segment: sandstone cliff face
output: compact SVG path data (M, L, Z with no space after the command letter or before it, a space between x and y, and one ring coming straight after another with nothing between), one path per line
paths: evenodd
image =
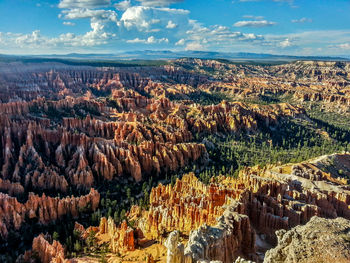
M114 221L110 216L108 219L102 216L100 223L98 227L90 227L86 229L83 226L76 222L75 225L75 229L80 233L80 237L85 240L90 235L93 233L97 239L105 243L108 243L109 248L112 253L124 253L128 251L134 251L137 243L136 244L135 236L137 236L137 230L133 229L127 225L126 221L123 221L120 226L116 226Z
M184 251L184 257L187 262L197 262L201 260L215 260L223 262L232 262L240 255L244 255L249 258L254 259L255 257L255 232L250 225L248 216L242 215L237 213L230 207L228 207L222 216L218 218L218 224L212 227L204 225L190 234L189 239Z
M117 228L112 218L108 218L108 220L105 219L107 218L102 218L100 223L98 235L106 235L109 240L111 251L115 253L119 252L132 251L135 249L134 232L134 230L129 227L128 226L125 220L123 222L119 228Z
M42 263L65 263L70 262L64 258L64 249L62 246L58 241L54 240L51 245L45 238L42 234L33 239L32 249L32 253L35 253L39 258Z
M177 230L172 232L171 232L168 237L164 244L167 249L167 263L181 263L185 261L184 254L184 248L183 244L180 243L179 235L179 231Z
M350 245L348 241L350 235L349 231L350 221L340 217L335 219L324 219L315 216L305 225L295 227L288 231L282 230L277 231L278 243L276 247L266 252L264 262L278 263L279 262L306 262L310 263L317 262L336 262L343 263L350 261Z
M138 225L143 232L144 236L149 239L162 239L162 234L176 230L180 231L187 234L192 230L197 228L204 224L211 225L215 225L217 217L223 214L224 210L223 206L229 202L230 198L237 198L240 191L236 191L231 188L225 186L217 185L213 183L207 186L202 183L191 173L183 176L182 180L177 180L173 188L169 185L165 186L161 185L152 189L150 196L150 207L148 211L141 211L136 207L132 207L129 217L138 221ZM136 218L141 215L140 219Z
M25 221L25 217L33 218L37 218L38 222L44 224L62 217L64 215L69 214L74 217L78 216L80 210L89 209L93 212L98 207L100 196L97 190L91 189L88 195L77 197L68 197L61 199L57 197L55 198L49 197L44 194L41 197L32 193L29 194L28 200L24 203L18 202L16 198L8 196L7 194L0 193L0 233L2 237L7 237L8 229L11 228L18 230Z

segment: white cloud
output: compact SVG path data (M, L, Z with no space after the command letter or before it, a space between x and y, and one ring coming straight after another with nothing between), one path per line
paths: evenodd
M181 39L175 43L175 46L183 46L185 43L185 39Z
M197 21L191 20L192 28L186 32L187 37L183 39L187 42L186 49L200 50L199 49L203 50L215 48L220 48L220 50L231 50L235 46L243 46L247 47L250 43L260 42L264 41L264 37L262 35L258 35L250 33L234 32L230 28L223 26L217 25L209 27L205 27L198 23Z
M63 25L70 26L75 26L75 23L71 22L64 21L63 24Z
M128 43L135 43L152 44L167 43L170 41L166 38L157 39L153 36L151 36L146 39L141 39L137 38L130 40L125 41Z
M173 21L169 20L167 25L166 28L169 29L173 29L177 27L177 23L176 25Z
M59 16L59 18L71 20L84 19L90 19L90 24L91 30L81 35L76 35L71 33L61 34L57 39L53 38L51 41L53 45L74 46L95 46L99 45L106 44L111 40L116 38L117 34L117 21L118 21L116 12L112 10L97 9L81 8L73 8L71 9L63 10ZM74 23L69 21L64 21L63 24L66 25L74 25Z
M159 8L140 6L134 6L127 9L123 14L120 20L119 25L126 28L127 30L136 29L139 31L150 32L155 29L154 25L156 25L158 29L167 27L169 23L169 17L173 24L186 24L188 20L187 17L189 11L181 9ZM152 22L152 18L157 18L157 23Z
M64 10L62 11L63 17L65 19L80 19L87 18L102 19L106 19L112 21L117 22L117 13L111 10L106 10L100 9L102 10L96 10L81 8L75 8L73 9L68 10Z
M43 52L44 48L52 52L67 50L75 51L79 50L88 51L115 50L115 46L121 49L129 44L150 45L162 47L168 44L167 48L174 48L194 50L243 51L251 50L255 52L276 53L288 53L300 54L307 52L311 54L319 53L326 54L325 52L341 54L350 50L350 30L334 30L306 31L301 33L279 34L268 34L262 35L236 31L229 27L218 25L205 26L199 22L191 19L189 10L169 8L171 4L178 4L182 0L60 0L58 6L62 9L59 17L66 26L74 25L74 20L83 19L90 22L90 29L80 35L69 32L52 37L44 36L38 29L28 34L0 33L0 49L8 53L12 51L19 52ZM237 27L256 27L273 26L276 22L266 21L263 16L245 15L242 20L233 25ZM293 19L292 23L303 23L313 21L308 18ZM291 3L293 1L282 1Z
M205 50L204 46L201 43L197 42L192 42L188 44L187 44L185 48L185 50L196 51L198 51Z
M283 53L287 50L289 54L300 55L339 55L343 54L344 50L349 51L345 48L347 47L346 43L350 43L350 30L316 30L314 31L307 31L280 35L276 34L267 34L263 37L266 39L262 42L260 44L266 52Z
M156 6L154 7L167 6L173 4L180 3L184 1L182 0L136 0L142 4L140 5L147 6Z
M20 46L27 45L39 45L45 41L41 36L40 34L40 30L36 30L29 34L25 34L21 35L16 38L15 39L15 43Z
M125 0L123 1L122 1L118 3L117 3L114 5L117 10L125 11L127 9L131 7L131 1L129 0Z
M105 25L103 21L99 20L92 19L90 24L91 30L82 35L78 35L71 33L60 34L59 36L51 38L41 35L40 30L36 30L29 34L21 34L7 33L1 46L6 48L14 48L14 47L27 50L30 49L34 49L43 52L42 50L54 50L56 51L58 47L91 47L109 43L107 42L117 36L113 33L104 31Z
M265 20L260 20L258 21L253 20L249 21L239 21L233 24L235 25L232 26L239 27L263 27L272 26L276 24L277 23Z
M119 21L116 11L109 9L99 9L100 6L108 3L111 1L90 1L87 5L89 8L82 7L82 2L87 3L87 1L70 1L64 0L60 2L60 7L64 7L59 16L60 19L68 20L89 19L91 30L83 34L75 34L68 32L52 38L40 35L40 31L35 31L30 34L13 34L5 40L8 43L15 43L18 47L27 49L32 48L36 49L40 46L55 50L59 47L93 47L115 43L119 40L125 43L158 44L177 43L185 34L185 32L191 28L188 17L189 11L181 9L175 9L166 7L138 6L128 7L130 1L122 1L125 9ZM181 24L181 29L176 30L171 35L169 40L168 33L163 29L174 29ZM63 21L64 25L71 26L76 24L70 21ZM148 36L151 31L154 35Z
M292 23L303 23L310 22L310 24L313 20L312 19L303 17L304 18L296 19L291 20Z
M293 45L289 38L286 38L286 39L280 42L279 45L280 47L284 48L291 47Z
M61 0L59 4L58 5L59 8L66 8L70 9L75 8L95 8L102 7L110 5L110 0Z
M145 39L136 38L134 39L125 41L128 43L144 43L148 41Z

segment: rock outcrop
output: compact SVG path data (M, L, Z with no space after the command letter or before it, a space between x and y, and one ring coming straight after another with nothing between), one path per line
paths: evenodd
M45 263L66 263L69 261L65 259L64 254L64 249L63 247L58 241L54 240L51 245L45 238L42 234L33 239L32 250L32 254L35 254L40 260L40 262Z
M98 227L90 227L86 229L83 226L76 222L75 224L75 228L80 234L81 238L85 240L92 233L96 238L108 243L110 251L114 253L124 253L127 251L131 251L135 250L136 243L135 240L135 236L137 231L135 231L130 227L128 226L126 221L123 221L119 227L117 227L113 219L110 216L107 220L105 217L101 217L100 223Z
M255 259L255 232L251 226L248 216L239 214L232 209L232 207L228 207L222 216L218 218L218 224L212 227L211 226L203 225L198 229L191 232L188 242L185 248L184 255L186 262L197 262L207 260L214 260L224 262L232 262L241 255L244 255L249 258Z
M171 232L168 237L164 245L167 249L167 263L181 263L185 262L184 253L184 245L180 243L179 242L179 232L180 231L176 230L172 232Z
M78 216L80 211L88 210L93 211L99 206L100 194L92 188L89 194L78 197L67 197L61 199L57 197L53 198L45 195L40 196L30 193L28 200L24 203L18 202L16 198L8 196L7 194L0 193L0 233L2 237L7 237L8 229L12 228L18 230L25 221L26 217L33 219L37 219L40 224L45 224L58 219L64 215L71 214L74 218Z
M350 261L350 245L349 241L350 237L350 221L340 217L335 219L325 219L313 216L307 224L295 227L288 231L284 230L280 230L276 232L278 239L278 243L276 247L266 252L264 262L269 263L276 263L283 262L287 263L296 262L306 263L327 262L335 262L344 263Z

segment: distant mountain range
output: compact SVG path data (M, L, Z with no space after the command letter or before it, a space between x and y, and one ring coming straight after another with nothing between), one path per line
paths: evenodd
M26 60L42 58L46 59L79 60L100 61L123 60L169 60L183 58L217 59L224 59L236 61L261 61L259 62L282 61L309 60L345 61L350 61L350 56L298 56L280 55L256 53L236 52L226 52L198 51L173 51L163 50L159 51L149 50L144 50L142 51L128 51L115 54L86 54L74 53L62 55L55 54L47 55L32 55L22 56L0 55L0 59L5 59L9 60L14 59L17 61L22 59Z
M53 57L72 58L76 58L115 59L148 59L153 60L162 59L176 59L186 57L206 59L220 59L245 60L313 60L350 60L346 57L336 56L300 56L278 55L269 54L253 53L240 52L230 53L206 51L181 51L175 52L166 50L162 51L146 50L141 51L127 51L122 53L114 54L79 54L75 53L64 55L46 55L40 57Z

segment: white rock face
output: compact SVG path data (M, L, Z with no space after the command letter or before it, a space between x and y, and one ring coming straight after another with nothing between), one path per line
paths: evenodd
M235 210L235 206L233 205L227 208L222 216L218 218L218 222L216 226L203 225L199 228L191 232L185 250L183 244L179 243L179 231L175 231L170 234L165 244L168 250L167 255L167 263L232 263L241 254L255 256L255 231L251 228L248 216L236 213Z
M167 263L184 263L184 248L183 244L179 243L179 231L176 230L171 233L170 234L164 245L167 249Z

